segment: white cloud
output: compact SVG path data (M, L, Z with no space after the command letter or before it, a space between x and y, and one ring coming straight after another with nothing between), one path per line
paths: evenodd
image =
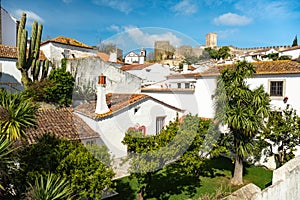
M27 22L31 24L33 22L31 21L36 21L40 23L44 23L44 20L38 15L32 11L18 9L18 10L15 11L15 13L18 17L19 18L21 17L23 12L27 13L26 14L26 16Z
M139 28L135 26L130 25L122 27L118 27L120 30L117 34L111 37L104 41L102 42L107 43L111 43L115 44L125 52L128 52L134 50L140 49L141 47L148 48L153 48L154 46L154 42L157 41L161 40L165 40L169 41L171 45L175 46L179 46L183 44L183 42L181 38L177 35L176 36L176 32L172 32L171 30L159 28Z
M229 30L217 31L218 37L219 38L223 39L226 38L227 38L238 33L240 31L237 29L227 29Z
M133 1L115 0L93 0L93 3L100 6L104 6L109 7L127 14L131 12L135 7L135 3Z
M143 32L143 30L138 28L134 26L128 26L123 28L128 35L136 44L147 47L151 47L153 46L155 41L162 40L166 40L170 41L171 44L175 46L181 44L181 39L171 32L165 32L165 30L162 30L162 32L157 34L152 34L145 32Z
M174 6L172 8L173 11L177 13L176 14L190 15L196 13L198 9L197 6L198 5L190 0L182 0L182 1L178 3Z
M120 27L116 25L112 25L108 27L107 30L111 31L120 32L121 31L121 27Z
M262 0L249 0L245 1L243 0L241 1L240 1L235 4L235 8L240 11L247 14L247 15L259 18L267 18L271 19L276 18L283 18L300 16L300 14L299 10L293 10L300 6L298 1L290 0L289 1L283 0L270 1Z
M214 23L218 25L238 26L242 26L248 24L252 21L252 19L245 16L243 16L232 13L229 13L231 12L225 14L218 16L220 17L214 18Z

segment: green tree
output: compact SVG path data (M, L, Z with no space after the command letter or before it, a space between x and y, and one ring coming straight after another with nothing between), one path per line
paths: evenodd
M36 110L39 107L30 100L32 99L28 99L25 95L16 93L10 93L4 90L0 90L0 112L2 113L0 117L0 136L4 135L6 137L10 140L15 140L21 137L26 137L25 133L25 129L36 125L35 114Z
M36 177L35 183L33 186L30 182L29 192L27 194L27 198L25 199L32 200L30 199L47 200L64 200L71 199L72 191L70 186L69 183L66 178L63 178L54 174L51 173L46 176L41 175L38 177Z
M198 128L197 133L193 141L189 147L180 158L179 160L179 164L181 165L183 170L188 174L192 174L195 178L199 178L200 174L203 169L204 159L205 161L205 156L201 154L205 148L204 144L203 143L204 140L207 135L211 121L212 120L206 120L200 119L196 116L186 116L189 118L185 120L190 120L192 125L193 124L198 124Z
M297 35L296 35L293 41L292 46L298 46L298 44Z
M300 133L299 118L297 115L295 110L288 105L287 105L285 109L281 112L282 111L273 111L271 114L267 124L268 128L262 135L263 140L268 143L270 153L275 155L275 160L277 164L277 168L281 166L286 162L293 158L294 156L295 147L300 144Z
M73 194L76 195L76 199L81 199L85 197L96 199L101 199L104 190L109 190L112 186L112 177L115 175L111 168L100 160L93 156L91 152L87 150L81 142L77 141L70 141L63 139L58 139L50 135L46 135L39 139L38 143L32 145L25 148L20 151L20 165L23 170L13 179L14 183L13 184L17 186L16 191L17 191L20 199L20 195L25 193L27 182L34 186L36 178L41 176L39 175L47 176L47 174L52 173L62 177L69 181Z
M141 132L130 130L127 132L122 142L127 145L128 149L128 158L130 162L130 166L129 170L132 175L136 177L139 183L139 191L138 196L141 200L149 191L149 186L152 181L152 176L159 170L166 165L175 161L179 159L189 147L192 143L197 134L198 126L199 128L199 118L195 118L192 120L190 115L188 115L179 126L178 121L172 122L164 129L162 130L160 134L153 136L143 136Z
M265 119L269 113L269 101L268 94L264 91L263 86L251 90L245 79L252 77L255 72L253 65L244 61L238 63L231 68L226 68L217 79L217 84L215 104L216 120L224 125L228 126L228 132L223 135L231 145L232 149L235 154L235 163L234 174L231 182L235 185L243 184L243 159L253 151L253 142L254 138L260 131L264 129Z
M212 59L216 59L218 60L222 58L222 59L226 59L226 58L230 57L230 48L226 46L224 46L218 49L219 50L213 49L211 47L205 48L205 51L207 51Z
M223 58L221 59L225 59L229 57L230 57L230 51L229 47L225 46L221 47L218 51L218 59Z

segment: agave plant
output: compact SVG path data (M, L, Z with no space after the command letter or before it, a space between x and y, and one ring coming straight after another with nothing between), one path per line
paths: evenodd
M29 191L27 195L27 199L46 200L64 200L71 199L72 191L69 183L66 179L51 173L49 173L46 177L42 175L38 177L36 177L35 183L34 185L30 184L29 183L30 186Z
M37 105L33 103L30 99L26 99L24 95L16 93L12 94L5 91L0 91L0 134L5 136L11 140L15 140L21 137L25 136L25 129L34 126L36 123L35 117L35 113L38 107Z

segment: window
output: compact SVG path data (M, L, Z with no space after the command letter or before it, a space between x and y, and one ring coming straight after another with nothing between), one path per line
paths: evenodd
M181 88L181 83L177 83L177 88Z
M157 117L156 120L156 134L159 134L162 129L163 129L165 121L165 117Z
M189 83L185 83L185 89L189 89L190 88L190 84Z
M283 96L284 82L282 81L270 81L270 96L279 96L279 97Z

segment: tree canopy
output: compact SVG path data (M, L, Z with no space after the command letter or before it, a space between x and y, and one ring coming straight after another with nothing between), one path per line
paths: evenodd
M96 199L101 199L104 190L109 190L112 186L112 177L115 175L110 166L105 164L100 160L97 159L83 144L78 141L70 141L63 139L58 139L49 135L45 135L35 144L25 147L19 152L20 156L20 166L22 170L18 173L17 173L13 179L18 195L24 194L29 184L34 185L37 177L50 175L48 174L51 173L68 180L73 194L78 199L85 197ZM108 154L108 152L104 150L103 154ZM108 156L99 156L103 158Z
M269 113L269 103L270 101L268 95L264 90L263 86L251 90L246 81L247 78L251 78L255 72L254 66L246 61L241 61L231 68L226 68L218 78L217 83L215 106L216 113L215 117L218 122L228 127L228 133L224 133L225 140L230 144L235 155L235 164L234 175L232 181L233 184L242 184L243 160L246 156L252 154L254 138L260 131L264 129L265 120Z

